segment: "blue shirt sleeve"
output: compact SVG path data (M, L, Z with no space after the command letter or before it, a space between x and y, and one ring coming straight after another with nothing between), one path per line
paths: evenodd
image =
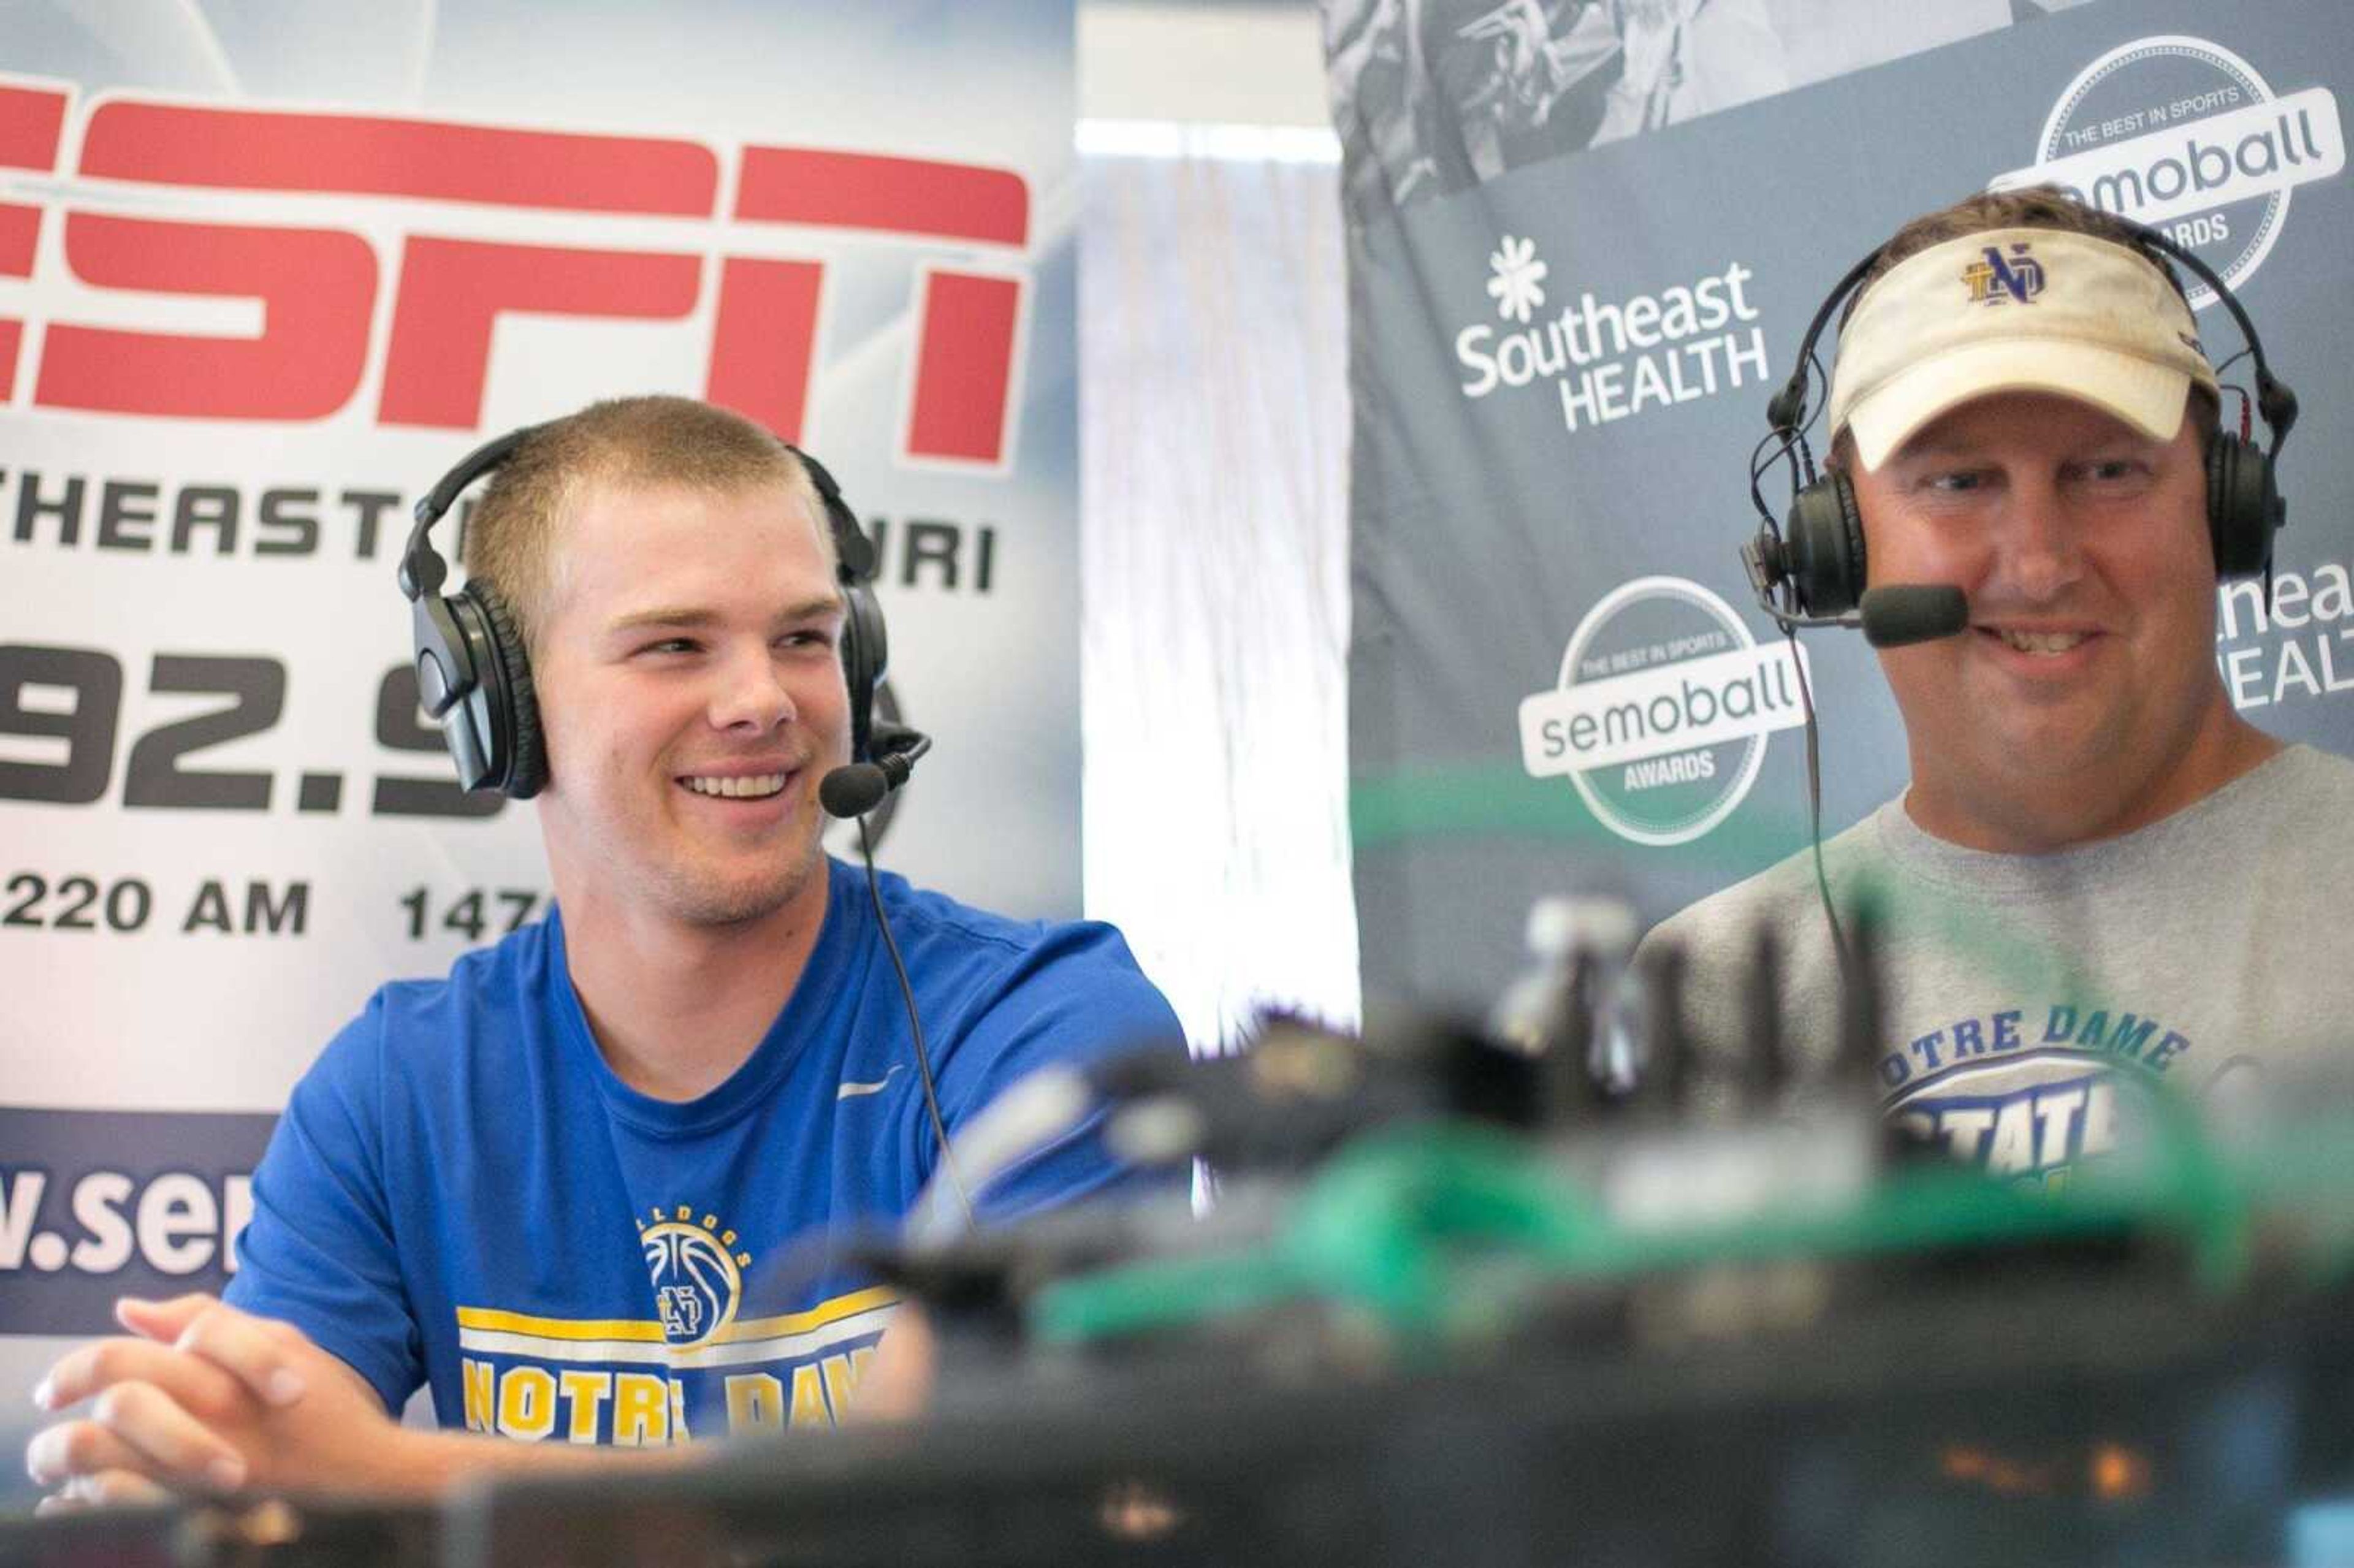
M356 1371L395 1414L425 1379L423 1348L403 1284L383 1173L381 1121L386 994L379 991L361 1015L341 1032L296 1087L253 1177L251 1218L238 1245L239 1268L224 1293L229 1304L260 1316L288 1321Z
M974 998L952 1052L939 1065L942 1108L951 1134L1007 1089L1037 1070L1055 1065L1078 1067L1140 1050L1186 1055L1182 1030L1168 1001L1139 968L1119 932L1105 924L1087 922L1051 927L1041 942L1026 947ZM1104 1146L1100 1108L1069 1131L1021 1160L972 1195L981 1220L1000 1223L1083 1197L1165 1189L1188 1180L1189 1171L1139 1171L1124 1165Z

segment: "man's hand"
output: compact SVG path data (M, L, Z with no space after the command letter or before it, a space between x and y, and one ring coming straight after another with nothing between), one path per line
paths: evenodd
M27 1447L27 1469L37 1483L55 1489L43 1510L242 1489L429 1496L461 1477L493 1471L579 1472L591 1467L657 1467L680 1464L695 1446L624 1451L571 1445L505 1443L468 1433L417 1433L396 1425L365 1379L291 1325L249 1315L201 1294L161 1303L124 1298L116 1315L132 1335L93 1341L61 1358L35 1392L35 1402L48 1411L88 1410L38 1432ZM928 1399L934 1351L928 1328L910 1307L896 1316L858 1405L861 1417L905 1420L921 1412Z
M58 1489L46 1506L154 1499L167 1492L228 1490L245 1487L349 1490L383 1483L400 1432L364 1379L289 1324L254 1317L202 1294L159 1303L126 1298L118 1304L117 1318L133 1335L93 1341L62 1357L35 1392L35 1404L55 1413L88 1404L87 1412L38 1432L27 1449L27 1470L37 1483Z
M938 1343L918 1302L906 1300L894 1310L848 1415L851 1423L907 1422L921 1416L928 1407L933 1388L938 1380Z

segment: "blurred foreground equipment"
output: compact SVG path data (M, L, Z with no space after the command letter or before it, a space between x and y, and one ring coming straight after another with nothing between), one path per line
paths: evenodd
M1199 1222L1182 1200L1069 1210L974 1235L949 1205L920 1206L906 1233L830 1252L925 1302L942 1340L944 1379L924 1422L734 1444L674 1474L486 1484L429 1516L291 1506L273 1515L217 1510L0 1529L6 1563L443 1563L455 1565L1125 1563L1623 1564L2301 1563L2354 1562L2354 1097L2314 1092L2236 1106L2227 1126L2159 1093L2136 1097L2135 1138L2056 1182L2005 1182L1891 1138L1869 1078L1877 993L1871 921L1859 921L1840 1040L1787 1042L1772 1018L1774 942L1758 943L1760 1019L1744 1060L1713 1059L1682 1037L1677 954L1628 955L1631 925L1591 906L1539 912L1529 969L1479 1023L1377 1008L1361 1035L1276 1017L1246 1053L1191 1065L1142 1057L1020 1086L959 1135L967 1171L1000 1171L1101 1107L1108 1138L1140 1162L1217 1168L1220 1202Z

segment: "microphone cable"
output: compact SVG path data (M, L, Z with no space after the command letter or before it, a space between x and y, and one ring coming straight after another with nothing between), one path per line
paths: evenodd
M1786 626L1785 633L1791 648L1792 661L1800 691L1805 725L1805 747L1809 835L1816 885L1833 941L1836 959L1840 969L1843 987L1850 978L1850 961L1847 940L1829 887L1822 846L1819 725L1804 661L1800 654L1797 626Z
M953 1166L983 1187L1058 1136L1080 1125L1097 1100L1087 1074L1066 1065L1037 1068L1000 1094L960 1128L955 1140ZM904 1238L910 1246L924 1248L942 1246L957 1239L956 1212L941 1191L946 1183L935 1181L919 1195L905 1224ZM965 1232L973 1229L970 1208L965 1212Z
M926 1040L910 980L883 905L866 818L863 815L855 818L866 883L874 913L903 997L908 1020L923 1097L940 1153L940 1166L955 1193L968 1230L977 1229L977 1219L970 1193L959 1172L940 1106Z

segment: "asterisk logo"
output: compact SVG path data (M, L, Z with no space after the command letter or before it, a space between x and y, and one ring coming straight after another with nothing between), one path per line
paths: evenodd
M1497 301L1500 315L1525 324L1545 298L1541 283L1549 271L1546 264L1536 258L1534 241L1506 235L1490 259L1492 275L1486 283L1487 291Z

